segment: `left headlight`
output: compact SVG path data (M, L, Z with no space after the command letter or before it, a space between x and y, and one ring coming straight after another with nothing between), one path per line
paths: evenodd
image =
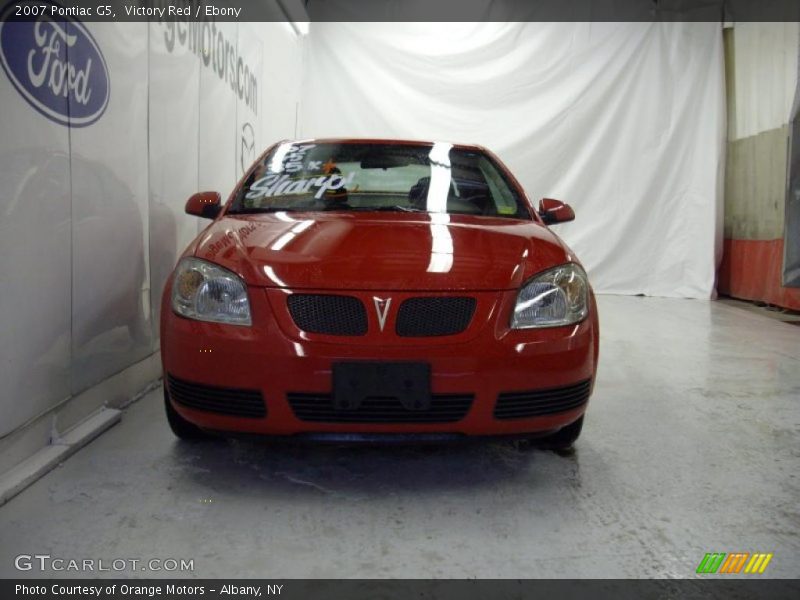
M239 325L251 325L251 316L246 286L243 280L234 273L207 261L187 256L180 262L176 270L172 287L171 302L173 310L178 314L191 319Z
M588 279L582 268L577 264L569 263L544 272L527 281L518 294L512 318L511 327L516 329L550 327L569 325L585 319L588 314Z

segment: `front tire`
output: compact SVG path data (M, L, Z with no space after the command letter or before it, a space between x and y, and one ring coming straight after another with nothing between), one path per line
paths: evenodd
M585 417L581 416L578 420L564 427L555 433L549 436L535 440L532 440L535 445L541 448L551 450L558 452L568 451L572 449L574 443L580 435Z
M193 441L206 440L211 438L211 435L185 419L175 410L171 403L165 382L163 387L164 395L165 411L170 428L175 435L182 440Z

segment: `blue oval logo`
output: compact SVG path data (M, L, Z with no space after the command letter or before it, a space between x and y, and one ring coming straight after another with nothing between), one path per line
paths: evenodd
M106 62L95 40L83 24L71 18L59 17L55 21L49 18L49 8L58 4L46 0L34 2L14 2L6 6L0 17L0 64L16 89L31 106L51 120L70 127L85 127L97 121L105 112L110 96L110 82ZM44 16L33 17L16 14L21 6L44 6L46 10Z

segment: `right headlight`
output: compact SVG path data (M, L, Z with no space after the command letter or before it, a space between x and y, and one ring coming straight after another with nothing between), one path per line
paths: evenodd
M569 263L546 271L527 281L521 289L518 295L512 318L511 327L516 329L550 327L569 325L585 319L588 314L588 278L580 265Z
M178 314L191 319L239 325L252 325L251 316L246 286L243 280L235 273L207 261L192 257L187 257L180 262L176 270L173 282L171 300L173 310Z

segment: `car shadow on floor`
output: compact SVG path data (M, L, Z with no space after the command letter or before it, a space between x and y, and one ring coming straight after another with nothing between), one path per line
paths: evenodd
M271 442L216 439L194 443L175 441L170 457L175 468L173 476L190 478L187 483L200 487L210 493L252 493L262 497L304 493L351 500L368 499L410 492L417 494L473 491L501 486L580 486L579 450L559 454L530 447L523 443L504 441L458 442L420 445L396 444L324 444L292 442Z

